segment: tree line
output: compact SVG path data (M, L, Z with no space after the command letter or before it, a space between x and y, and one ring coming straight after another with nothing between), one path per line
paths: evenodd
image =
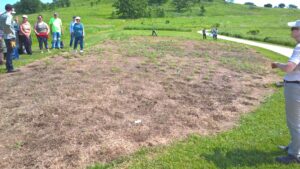
M121 18L130 18L149 17L153 16L158 17L164 17L165 13L164 8L160 7L164 4L168 2L168 0L116 0L114 4L112 6L116 8L116 12L113 12L112 16L117 16ZM200 4L199 9L199 16L203 16L206 10L202 2L213 2L213 0L170 0L176 12L182 12L189 9L196 4Z
M66 7L70 7L71 5L71 1L69 0L53 0L53 2L51 3L43 3L39 0L20 0L20 1L16 3L13 5L17 13L26 14L28 14L40 12L44 10L53 10L56 8Z

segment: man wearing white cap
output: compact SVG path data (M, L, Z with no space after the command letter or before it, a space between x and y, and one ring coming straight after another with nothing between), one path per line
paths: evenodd
M13 21L12 10L13 9L12 5L8 4L5 7L6 12L1 14L0 17L0 29L2 33L3 31L3 37L7 48L6 61L6 65L7 73L12 73L17 71L18 70L14 70L13 63L12 55L13 51L16 46L16 40L15 42L16 37L13 25Z
M22 24L20 26L20 33L19 31L20 39L20 48L22 49L24 44L25 48L25 49L28 55L32 55L32 51L31 47L32 43L31 38L31 31L32 31L30 23L28 21L28 16L26 15L24 15L22 16L23 20Z
M286 156L276 158L276 161L286 164L295 163L300 163L300 63L300 20L288 23L288 26L291 27L291 35L297 42L297 46L296 46L292 55L287 63L272 63L272 68L278 68L287 73L284 78L284 92L286 108L286 113L287 125L289 129L291 137L291 141L289 145L283 148L288 152L288 155Z

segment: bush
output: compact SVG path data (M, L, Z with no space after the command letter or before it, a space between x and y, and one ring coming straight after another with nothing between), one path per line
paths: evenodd
M247 32L247 34L256 35L260 33L260 30L251 30Z
M165 24L169 24L170 22L171 21L167 20L166 19Z

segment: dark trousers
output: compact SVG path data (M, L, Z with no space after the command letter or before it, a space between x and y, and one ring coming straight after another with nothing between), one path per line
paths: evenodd
M72 47L73 43L73 42L75 39L75 37L73 33L71 33L70 43L70 47Z
M83 50L83 37L82 36L80 37L75 37L74 48L74 50L77 49L78 43L80 43L80 50Z
M47 37L43 37L37 36L38 41L39 43L39 47L41 51L43 48L43 44L45 47L45 49L48 49L48 38Z
M23 46L25 46L25 51L26 49L27 54L32 55L32 51L31 47L32 43L31 41L31 37L28 38L24 35L20 35L20 49L23 49Z
M16 39L5 39L6 49L7 47L6 60L6 69L9 73L9 71L13 71L14 70L13 63L13 54L14 48L12 48L11 41L13 41Z
M207 35L205 34L203 34L203 39L207 39Z

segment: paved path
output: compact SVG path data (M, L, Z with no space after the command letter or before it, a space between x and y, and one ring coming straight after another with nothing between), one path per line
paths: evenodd
M293 49L291 48L277 45L265 43L254 41L242 39L230 37L225 36L221 35L218 35L218 38L221 39L235 42L249 45L259 47L270 50L285 56L288 57L290 57L292 55ZM202 31L198 31L198 33L202 34Z

